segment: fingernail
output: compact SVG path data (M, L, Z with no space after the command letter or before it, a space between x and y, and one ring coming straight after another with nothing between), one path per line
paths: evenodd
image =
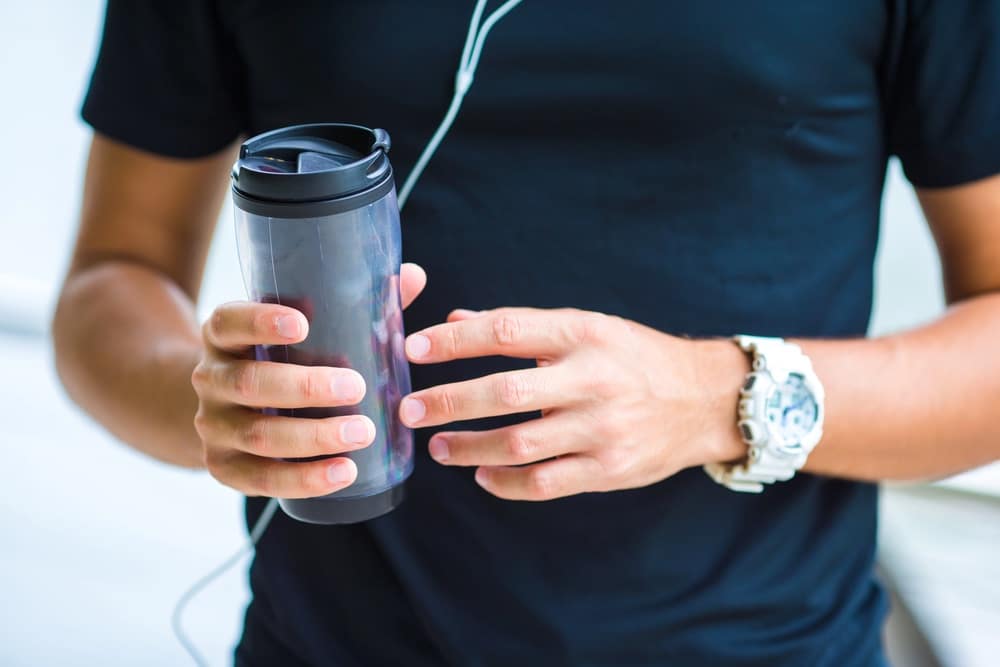
M430 350L431 343L428 337L421 334L415 334L408 337L405 344L406 351L409 357L418 359L427 355Z
M292 339L298 337L300 333L299 321L297 317L290 315L276 317L276 329L278 334L283 337Z
M353 419L343 424L341 430L342 439L347 443L356 444L364 444L368 442L372 435L369 424L366 420L360 419Z
M482 311L466 309L457 309L453 311L453 315L460 317L472 317L480 314Z
M335 399L344 400L349 400L358 397L362 390L361 385L356 377L350 376L336 375L331 382L331 393Z
M349 464L345 463L337 463L329 466L327 473L328 480L332 483L337 484L342 484L346 482L350 482L353 478L354 474Z
M447 440L443 436L437 435L432 437L428 446L431 457L437 461L443 463L447 461L450 454Z
M485 488L488 482L489 475L485 468L481 467L476 470L475 479L476 483Z
M403 400L401 408L401 414L403 421L409 424L414 424L420 421L426 414L426 408L423 402L418 399L408 397Z

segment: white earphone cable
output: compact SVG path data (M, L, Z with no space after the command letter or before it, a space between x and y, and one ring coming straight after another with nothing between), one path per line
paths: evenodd
M181 596L176 603L171 616L171 625L176 638L198 667L207 667L208 663L196 647L193 641L187 634L183 626L183 614L188 604L211 583L241 560L244 556L252 552L258 541L278 508L278 499L271 498L254 524L247 541L239 549L218 565L193 583Z
M456 74L454 95L444 118L419 157L399 192L398 198L400 209L404 206L422 173L450 129L461 107L465 95L471 86L487 35L494 25L523 0L509 0L494 11L480 26L479 22L488 0L478 0L468 32L459 68Z
M488 0L477 0L464 46L460 64L455 79L455 93L441 123L424 149L407 178L398 196L398 208L402 210L417 181L452 125L460 109L465 95L471 86L487 35L494 25L523 0L509 0L499 7L479 25ZM234 553L196 581L179 597L171 616L171 624L175 636L197 667L207 667L208 663L199 651L183 627L183 614L190 602L209 585L236 564L246 555L252 552L278 509L278 499L271 498L251 529L248 540Z

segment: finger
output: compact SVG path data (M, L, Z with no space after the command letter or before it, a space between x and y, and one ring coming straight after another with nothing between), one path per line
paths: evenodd
M363 448L371 444L375 436L375 426L368 417L357 415L312 419L265 415L256 411L235 407L210 420L200 415L196 419L196 426L204 441L210 445L233 448L258 456L276 458L302 458L343 453Z
M342 489L353 483L357 476L357 469L354 462L344 457L337 457L311 462L290 462L240 453L230 454L218 458L208 457L207 462L210 473L222 483L250 496L263 496L292 499L322 496Z
M192 376L192 382L201 397L217 402L254 407L288 408L348 406L358 404L365 394L365 382L360 374L350 369L300 365L284 363L247 360L234 360L200 365Z
M600 489L602 469L598 461L589 456L574 454L522 467L480 467L477 471L475 477L477 483L488 492L498 497L511 500L542 501Z
M465 309L455 309L449 313L446 319L447 322L457 322L479 316L488 311L480 311Z
M401 265L400 274L400 284L402 307L407 308L425 288L427 280L426 274L422 267L414 263L405 263Z
M523 423L497 429L482 431L444 432L433 435L429 443L429 453L438 463L460 466L505 466L529 464L572 452L587 440L580 438L574 425L579 424L579 420L565 419L555 415L547 418L531 420Z
M248 302L234 302L218 306L202 328L207 343L214 347L228 351L240 351L251 345L290 344L303 341L308 332L308 322L302 313L286 306Z
M558 356L572 350L580 341L592 314L569 310L547 310L523 308L503 308L433 326L408 337L405 347L409 360L421 363L434 363L466 358L496 355L523 358Z
M457 421L533 411L562 406L576 398L553 365L547 368L536 368L498 373L467 381L442 385L411 394L402 400L400 407L400 417L405 424L412 427L439 425Z

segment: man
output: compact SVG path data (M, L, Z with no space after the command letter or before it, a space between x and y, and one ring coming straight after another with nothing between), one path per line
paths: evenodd
M885 597L872 575L878 479L931 479L1000 457L994 419L1000 404L1000 82L1000 1L698 3L525 1L494 28L461 115L425 173L404 213L404 255L425 267L404 266L401 285L409 307L407 344L416 390L400 407L403 420L417 429L417 463L402 507L366 524L320 528L277 515L259 544L250 576L254 595L235 659L239 665L880 665ZM259 364L246 357L250 345L295 342L308 334L304 315L278 305L220 305L200 332L192 312L205 257L239 137L300 122L347 121L390 130L397 173L406 175L445 111L471 8L467 3L111 2L100 54L82 113L94 130L79 238L54 325L59 370L72 396L119 437L157 459L207 470L248 497L248 521L257 518L267 497L310 497L342 489L357 475L349 458L290 464L279 457L343 453L372 441L369 420L282 420L257 413L264 406L357 404L365 387L351 370ZM882 339L866 340L881 190L888 156L898 155L918 194L940 250L950 310L934 323ZM774 392L743 385L752 360ZM734 334L783 337L779 340L731 342Z

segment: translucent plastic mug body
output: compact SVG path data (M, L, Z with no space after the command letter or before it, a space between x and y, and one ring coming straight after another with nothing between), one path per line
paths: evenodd
M412 432L398 420L399 401L410 391L409 369L403 351L404 337L399 282L401 253L399 215L388 152L389 140L385 131L344 124L314 124L281 129L254 137L243 144L232 174L239 256L245 285L251 301L283 304L300 310L309 322L308 337L296 345L257 346L257 360L351 368L362 375L367 387L364 399L356 406L332 408L269 409L264 412L302 418L320 418L359 413L371 418L377 428L374 442L366 448L345 454L355 461L359 476L350 487L320 498L278 500L284 511L295 519L315 523L352 523L373 518L394 509L404 498L404 482L413 470Z

